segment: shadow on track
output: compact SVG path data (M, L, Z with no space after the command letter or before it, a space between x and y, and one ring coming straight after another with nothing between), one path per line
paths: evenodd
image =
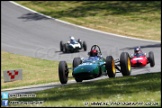
M51 19L37 13L33 13L29 12L30 13L24 14L21 16L17 18L20 19L25 19L25 21L33 21L44 20Z
M156 44L146 45L140 46L142 48L154 48L161 47L161 43ZM121 50L126 50L124 49L131 50L135 48L135 47L139 47L138 46L134 46L132 47L128 47L120 49Z

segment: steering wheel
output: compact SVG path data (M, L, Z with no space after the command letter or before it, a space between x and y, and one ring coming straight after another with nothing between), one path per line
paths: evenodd
M101 56L102 54L100 48L98 45L93 45L91 48L91 50L96 50L98 47L99 52L98 52Z

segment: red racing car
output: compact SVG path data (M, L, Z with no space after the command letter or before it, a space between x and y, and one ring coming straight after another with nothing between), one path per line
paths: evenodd
M139 49L141 48L135 48L135 52L134 55L131 56L131 67L143 67L150 63L150 67L154 67L155 63L154 58L154 54L151 50L148 54L148 58L146 55L146 53L144 53Z

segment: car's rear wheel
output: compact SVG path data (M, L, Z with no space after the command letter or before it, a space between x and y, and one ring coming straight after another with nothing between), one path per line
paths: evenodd
M60 51L63 51L63 41L60 41Z
M110 78L115 77L116 73L115 63L113 57L111 56L107 56L106 59L106 67L107 73Z
M85 41L83 41L83 47L84 51L87 51L87 45Z
M59 75L59 79L61 83L62 84L66 84L68 80L68 74L69 72L68 67L66 61L60 61L59 64L59 69L58 67Z
M124 77L125 76L129 76L131 73L131 66L130 57L128 53L126 52L122 52L120 56L120 61L121 71Z
M149 66L154 67L155 63L154 58L154 54L151 50L149 53L149 59L148 57L150 64L151 65Z
M68 52L68 44L67 43L63 45L63 52L66 53Z
M82 63L81 58L79 57L75 57L73 60L73 71L74 69L74 68L78 66L78 65ZM76 82L82 82L82 79L80 78L75 77Z
M75 78L76 82L82 82L83 80L79 78Z

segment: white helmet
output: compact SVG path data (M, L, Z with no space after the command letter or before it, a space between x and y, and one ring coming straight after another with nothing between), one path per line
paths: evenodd
M75 39L72 35L70 38L70 40L74 40Z

